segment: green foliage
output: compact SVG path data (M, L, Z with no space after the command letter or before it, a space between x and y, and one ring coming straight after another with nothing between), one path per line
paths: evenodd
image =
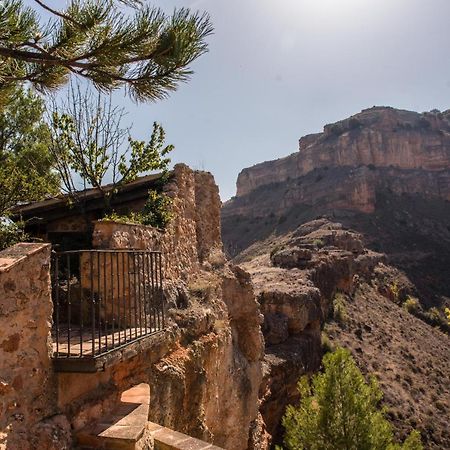
M419 313L422 310L419 300L416 298L408 295L404 303L403 304L403 308L410 313L415 315Z
M323 248L325 246L325 242L321 239L314 239L311 243L318 248Z
M383 394L373 376L367 384L347 349L338 348L334 353L328 353L323 357L324 372L313 376L311 381L305 376L300 379L298 386L302 401L296 406L288 406L282 423L286 430L284 441L288 450L422 450L419 434L414 431L402 445L393 442L393 434L391 426L378 406Z
M447 327L447 320L444 312L440 311L437 307L432 307L425 312L424 317L425 315L425 320L432 325L441 327L444 329L448 328Z
M154 190L150 190L148 199L142 212L132 212L127 215L120 215L115 212L110 213L105 215L101 220L106 221L112 221L120 223L124 223L146 225L154 227L163 230L173 218L173 214L171 210L172 203L172 199L165 194Z
M335 350L335 346L333 344L330 340L328 336L325 332L326 331L322 331L321 336L322 349L324 353L328 353L333 351Z
M334 298L333 301L333 319L338 323L342 325L343 325L348 321L348 317L347 310L345 304L345 296L341 293L337 293Z
M186 8L177 9L170 17L160 9L147 5L145 1L133 0L70 0L63 10L52 9L45 0L34 0L52 19L47 23L41 23L38 12L24 4L22 0L3 0L0 5L0 102L12 96L12 89L17 82L28 80L38 89L46 91L62 87L73 74L91 80L98 89L105 91L125 85L130 96L137 100L155 100L163 98L176 89L179 83L187 81L192 73L189 67L192 62L207 51L206 37L213 31L207 14L192 13ZM122 11L121 3L127 4L132 10Z
M22 228L22 224L18 224L4 220L0 220L0 251L15 244L27 240L28 236L24 232Z
M99 220L102 221L110 221L125 224L131 224L142 225L142 216L140 213L132 212L129 214L125 215L121 215L113 211L113 212L104 215L102 219Z
M173 202L171 198L164 193L157 190L151 189L148 193L148 198L141 212L132 212L125 216L118 215L115 211L104 216L102 220L109 220L121 223L128 223L145 225L164 230L173 218L172 206Z
M447 323L450 327L450 310L449 308L445 308L445 312L444 310L447 320Z
M158 170L162 171L166 171L171 159L165 157L175 148L171 145L165 146L165 132L161 125L154 122L150 142L134 140L129 138L130 149L131 149L129 161L127 163L125 155L121 155L118 167L119 172L122 177L120 183L127 183L136 179L139 174L146 172Z
M389 290L393 299L395 303L398 303L400 298L400 290L397 282L395 280L394 283L393 281L389 287Z
M154 123L151 136L148 142L132 139L129 134L130 130L122 125L122 120L125 114L123 109L112 106L111 97L105 99L99 95L95 96L88 90L82 92L79 86L72 85L67 100L62 106L54 105L52 115L52 135L51 150L55 166L60 174L64 189L74 200L78 200L78 190L74 181L74 174L83 180L83 187L96 187L103 196L106 214L111 213L111 201L123 185L133 181L139 176L153 171L167 172L170 161L168 155L173 149L173 145L165 145L165 132L161 125ZM112 183L108 186L103 186L107 175L111 175ZM128 139L128 146L123 145Z
M388 448L388 450L421 450L423 447L421 439L420 434L417 430L413 430L403 443L403 445L399 444L391 444Z
M165 229L169 222L172 220L173 216L171 209L173 203L172 199L162 192L158 192L157 190L150 190L148 199L142 212L143 219L143 223L160 229Z
M44 108L43 100L31 91L19 87L14 88L10 103L0 109L0 216L6 215L11 207L20 202L27 201L40 200L48 195L56 195L59 191L59 179L52 169L51 157L48 149L50 140L49 129L43 118Z

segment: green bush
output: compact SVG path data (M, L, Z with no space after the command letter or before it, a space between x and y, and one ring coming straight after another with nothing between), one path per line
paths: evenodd
M335 349L335 347L331 341L328 336L325 332L323 332L321 333L321 337L322 349L324 354L326 353L333 352Z
M22 242L28 239L28 237L23 230L21 225L10 221L4 218L0 218L0 250L7 248L17 243Z
M142 212L143 220L142 224L153 226L164 230L173 217L172 208L173 200L163 192L159 192L155 190L149 190L149 196Z
M394 281L390 286L389 289L395 302L397 302L399 297L399 288L397 282Z
M323 248L325 246L325 242L321 239L314 239L311 243L318 248Z
M345 296L341 293L337 293L334 298L333 303L333 319L338 323L342 325L346 323L348 321L348 317L347 310L345 304Z
M384 410L379 408L382 393L374 377L367 383L347 349L338 348L335 352L326 354L323 359L324 371L312 377L312 380L305 376L300 379L298 386L301 398L299 405L289 405L283 418L282 423L285 428L284 442L289 450L414 450L423 450L419 432L413 431L402 445L394 442L392 427L386 418Z
M403 304L403 308L410 313L415 315L420 312L422 308L418 299L414 297L408 295L404 303Z
M434 307L432 307L424 314L425 318L425 320L431 324L431 325L438 326L443 328L447 328L447 321L444 313L439 310L438 308Z
M171 208L173 202L171 198L164 193L154 190L150 190L148 199L142 211L143 212L132 212L126 215L120 215L115 212L105 215L102 220L106 221L110 220L120 223L126 223L146 225L161 229L165 229L168 224L173 217L173 214Z

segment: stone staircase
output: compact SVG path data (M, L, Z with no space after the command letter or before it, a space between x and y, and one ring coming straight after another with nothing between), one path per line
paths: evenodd
M219 447L148 421L149 413L150 391L148 384L140 384L124 392L121 397L121 403L111 415L92 425L86 427L76 434L78 449L83 450L97 449L112 450L224 450Z

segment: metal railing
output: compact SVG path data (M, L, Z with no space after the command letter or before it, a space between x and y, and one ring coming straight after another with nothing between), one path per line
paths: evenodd
M67 358L95 358L156 332L163 330L165 325L162 277L162 258L160 252L128 250L82 250L78 251L53 252L52 291L54 307L53 346L53 357L58 359Z

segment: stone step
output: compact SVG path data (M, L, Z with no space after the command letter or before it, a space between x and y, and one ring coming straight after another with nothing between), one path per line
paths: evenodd
M121 402L111 415L92 425L86 427L77 433L77 450L103 449L108 450L224 450L222 448L148 421L149 413L150 391L148 384L140 384L124 392L121 397Z
M149 422L147 426L154 441L154 449L157 450L224 450L224 449L214 445L189 436L151 422Z
M92 425L88 426L77 433L77 443L79 447L114 450L144 450L153 448L152 438L148 426L150 391L148 384L140 384L124 392L121 397L121 402L117 409L109 416Z

